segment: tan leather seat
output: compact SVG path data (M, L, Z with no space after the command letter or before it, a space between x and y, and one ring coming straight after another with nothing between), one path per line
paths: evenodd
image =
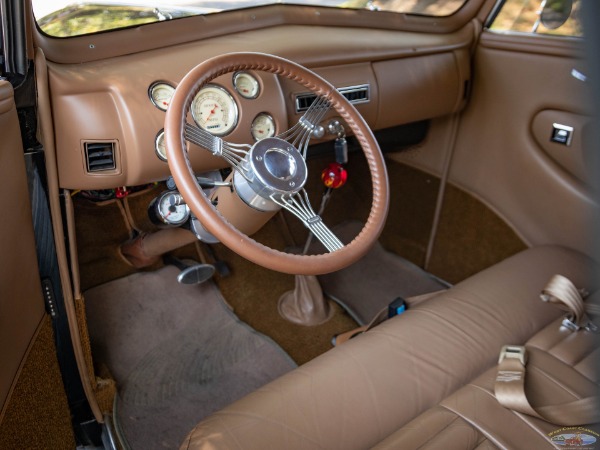
M519 448L542 449L555 447L548 441L549 436L560 434L563 427L504 408L494 397L494 386L498 370L493 367L473 381L404 426L377 445L375 449L418 448L422 447L446 449ZM529 359L526 380L528 398L535 407L565 403L581 398L598 395L598 375L600 335L586 332L573 333L560 328L562 318L558 318L534 336L526 345ZM590 424L580 424L582 428L589 428Z
M492 426L479 425L462 409L451 405L464 405L464 398L484 405L482 412L473 404L477 417L494 417L496 410L514 416L512 412L501 407L489 391L489 384L501 347L506 344L523 344L562 315L560 310L541 301L538 295L553 274L561 274L569 278L578 286L592 289L592 262L583 255L559 247L540 247L518 254L434 297L278 379L203 421L191 432L182 447L187 449L206 448L293 448L360 449L374 447L398 447L399 439L411 442L424 426L430 437L440 429L449 434L441 441L447 449L452 440L457 448L465 448L465 438L475 446L502 445L500 441L492 439ZM536 435L548 446L548 441L540 430ZM545 341L542 336L531 342ZM413 419L409 428L402 428Z

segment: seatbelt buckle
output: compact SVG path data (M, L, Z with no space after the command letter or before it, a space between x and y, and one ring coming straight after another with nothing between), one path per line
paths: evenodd
M391 318L401 314L405 312L407 308L407 305L405 301L402 297L397 297L393 302L388 305L388 318Z
M563 327L568 330L573 332L578 331L581 327L577 325L574 321L574 318L572 314L570 314L565 317L561 323L561 327Z
M527 355L525 346L511 345L504 345L501 350L498 362L499 365L507 358L516 359L520 361L523 366L525 366L527 361Z

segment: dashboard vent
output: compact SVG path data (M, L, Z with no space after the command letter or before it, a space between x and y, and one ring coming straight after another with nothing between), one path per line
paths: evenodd
M367 103L370 99L370 89L368 84L339 88L338 91L351 103L356 104ZM296 112L298 113L306 111L315 100L317 95L310 93L303 93L296 96Z
M87 171L91 173L112 170L116 169L115 156L115 142L87 142L84 144L87 167Z

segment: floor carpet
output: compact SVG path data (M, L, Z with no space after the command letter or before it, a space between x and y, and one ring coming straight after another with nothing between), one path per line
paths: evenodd
M367 254L357 262L342 270L317 277L326 295L342 305L353 318L361 325L366 325L385 307L398 297L406 298L430 293L449 288L449 284L435 277L409 261L391 252L386 251L378 241ZM363 226L360 222L350 221L341 224L333 228L334 233L345 243L349 243L361 230Z
M138 273L93 288L85 293L90 336L96 361L107 366L118 383L119 391L116 418L131 448L148 450L155 449L178 448L187 434L202 418L234 401L295 367L295 363L272 341L241 322L226 306L217 287L211 281L199 286L187 286L176 283L177 268L167 266L155 272Z

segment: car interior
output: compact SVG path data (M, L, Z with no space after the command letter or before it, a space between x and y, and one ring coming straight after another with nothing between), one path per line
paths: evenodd
M600 99L594 38L596 2L562 0L178 1L101 0L89 2L0 0L0 178L8 185L0 241L0 449L385 449L600 448L600 272L597 230L600 215L597 105Z

